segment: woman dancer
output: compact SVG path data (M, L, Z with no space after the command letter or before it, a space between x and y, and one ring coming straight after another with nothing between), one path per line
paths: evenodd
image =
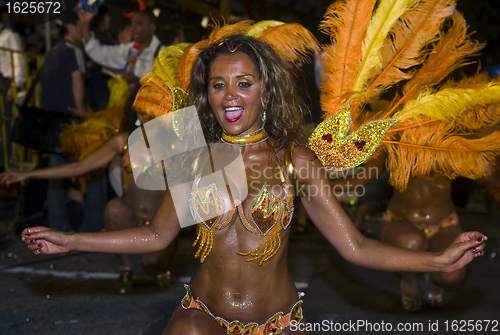
M106 230L111 231L149 224L164 195L164 191L148 191L138 188L133 179L128 156L127 141L130 133L137 128L137 124L143 124L151 120L149 116L137 113L131 108L135 95L133 94L125 108L121 126L121 132L111 137L107 142L94 152L79 161L52 167L24 172L7 172L0 174L0 183L15 183L31 178L46 179L77 176L83 175L99 167L105 166L111 162L116 155L122 156L122 166L121 171L122 177L123 195L119 198L112 198L105 207L104 217ZM177 239L165 249L161 251L142 255L142 263L146 274L153 276L156 284L160 286L166 286L170 281L170 269L177 246ZM129 292L133 285L133 255L127 254L121 254L121 273L115 285L115 293L122 294Z
M304 106L295 88L292 72L269 45L257 39L237 35L214 42L200 52L193 65L189 92L198 112L206 139L210 142L223 142L240 146L247 178L261 185L256 188L249 187L249 196L240 202L224 197L214 184L207 184L199 174L211 173L213 162L209 159L197 169L190 199L183 199L186 208L175 207L172 193L168 190L150 225L121 230L96 233L69 234L42 227L26 229L21 236L35 254L48 254L78 250L96 252L129 253L144 253L162 250L172 242L180 229L179 222L191 213L196 217L201 217L207 208L211 211L224 206L232 209L229 213L201 222L198 227L204 245L200 246L202 262L192 278L185 297L174 313L164 334L235 334L247 332L253 334L292 333L287 327L293 322L302 321L301 301L287 268L286 250L288 246L295 185L307 190L320 189L327 180L320 162L311 151L303 146L304 140L300 135L301 122ZM460 268L482 253L486 237L478 232L463 233L442 253L415 252L384 244L364 237L354 226L332 194L314 197L310 195L303 198L304 206L316 226L347 260L361 266L391 271L439 271L450 272ZM293 156L293 165L297 171L297 185L292 181L293 173L287 174L284 162L289 162L290 152ZM264 173L270 168L277 174Z

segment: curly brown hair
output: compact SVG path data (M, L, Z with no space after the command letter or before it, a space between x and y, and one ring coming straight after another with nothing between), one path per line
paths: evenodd
M303 128L304 122L304 116L309 110L302 97L305 92L299 92L297 86L297 69L293 64L285 63L277 54L270 45L258 39L241 35L235 35L213 43L202 50L196 59L192 68L190 82L188 90L192 104L196 106L205 137L208 142L218 142L221 138L223 129L218 123L209 103L208 92L208 87L211 65L218 56L234 53L243 53L249 56L259 72L261 87L261 109L266 112L266 119L264 127L270 138L274 140L274 149L279 150L291 146L293 142L298 145L305 145L306 135Z

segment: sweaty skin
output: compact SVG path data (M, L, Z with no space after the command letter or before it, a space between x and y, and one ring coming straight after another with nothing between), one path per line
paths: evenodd
M455 209L451 196L451 181L447 178L434 173L434 175L427 178L410 178L407 189L403 192L396 190L388 206L388 210L392 211L393 213L409 222L417 224L435 225L452 213Z

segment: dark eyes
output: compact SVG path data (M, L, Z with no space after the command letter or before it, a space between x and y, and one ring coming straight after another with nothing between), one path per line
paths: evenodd
M242 88L247 88L251 86L253 84L251 84L247 82L241 82L237 84L239 85L238 86Z
M237 85L238 87L244 89L248 88L253 85L252 84L247 82L241 82L237 83ZM224 83L216 83L211 87L215 90L219 90L225 87Z
M214 88L212 89L218 90L224 87L224 84L220 83L217 83L212 86Z

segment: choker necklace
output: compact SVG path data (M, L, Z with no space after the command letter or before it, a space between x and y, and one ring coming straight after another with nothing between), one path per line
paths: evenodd
M225 143L232 145L239 146L247 146L256 144L265 141L269 137L266 131L262 128L250 133L246 133L235 135L228 134L227 132L223 131L221 140Z

